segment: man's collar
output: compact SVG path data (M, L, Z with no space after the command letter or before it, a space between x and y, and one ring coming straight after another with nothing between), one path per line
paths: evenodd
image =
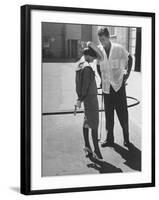
M109 47L104 47L105 50L110 50L112 46L112 44L110 40Z
M114 45L114 44L111 40L110 43L110 50ZM100 47L104 50L105 49L101 43L99 46Z

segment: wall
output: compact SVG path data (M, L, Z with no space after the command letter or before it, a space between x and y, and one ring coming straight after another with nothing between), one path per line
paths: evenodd
M98 26L92 26L92 40L96 45L99 44L99 40L97 36L98 34Z
M116 27L115 30L115 34L117 37L116 38L116 42L121 44L122 45L127 49L128 49L128 28L122 27Z
M67 60L71 58L75 58L77 59L79 52L78 46L81 41L83 42L92 41L92 27L91 25L69 24L57 23L43 22L42 25L42 33L43 37L42 41L43 45L43 62L47 62L54 61L52 62L58 61Z
M64 54L64 47L63 49L64 43L64 32L65 24L55 23L50 23L44 22L42 25L42 32L43 36L47 37L49 43L49 47L48 51L49 55L47 55L47 52L42 52L46 54L45 58L46 57L55 58L59 58L63 56ZM44 37L43 39L43 44L44 42ZM47 49L42 49L45 50Z
M81 39L83 41L92 41L92 25L81 25L82 30L81 31L82 36Z

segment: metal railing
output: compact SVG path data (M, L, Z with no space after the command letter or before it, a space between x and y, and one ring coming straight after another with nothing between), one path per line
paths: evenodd
M70 109L72 110L64 110L52 112L48 112L42 113L43 116L50 115L55 115L70 114L74 114L74 109ZM130 99L134 101L134 103L127 105L128 108L136 106L141 103L140 102L138 99L137 99L133 97L129 96L127 96L127 99ZM84 109L79 109L81 110L77 110L76 113L76 114L79 113L77 114L84 113ZM102 112L106 110L103 108L98 110L100 111L98 112ZM98 93L99 96L102 96L102 93ZM102 88L98 88L98 90L100 89Z

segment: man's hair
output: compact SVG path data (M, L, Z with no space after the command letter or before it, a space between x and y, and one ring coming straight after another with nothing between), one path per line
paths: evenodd
M97 58L97 54L96 53L91 47L86 47L88 48L84 48L83 53L83 55L87 55L91 56L95 58Z
M110 37L109 30L108 32L108 28L104 27L101 27L98 31L98 36L103 36L103 35L107 37Z

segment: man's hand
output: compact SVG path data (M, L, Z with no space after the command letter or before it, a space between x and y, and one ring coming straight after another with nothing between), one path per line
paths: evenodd
M124 74L123 78L123 82L126 83L129 76L129 74Z
M130 54L128 57L128 65L126 73L124 75L123 80L126 84L126 82L129 77L131 71L132 65L133 59L132 61L132 57Z

